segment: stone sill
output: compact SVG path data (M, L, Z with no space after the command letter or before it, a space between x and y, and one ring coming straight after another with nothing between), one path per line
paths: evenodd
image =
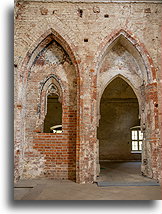
M141 151L131 151L132 154L141 154L143 152Z

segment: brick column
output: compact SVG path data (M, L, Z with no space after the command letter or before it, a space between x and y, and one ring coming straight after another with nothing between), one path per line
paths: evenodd
M80 120L78 125L79 127L79 132L77 144L77 177L76 181L79 183L91 183L95 180L96 174L96 156L97 158L96 150L97 152L96 145L97 140L96 135L96 82L96 75L93 74L94 71L91 69L83 72L81 72L85 75L82 75L80 82Z

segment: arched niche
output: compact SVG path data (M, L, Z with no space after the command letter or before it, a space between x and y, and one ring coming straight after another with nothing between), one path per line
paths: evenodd
M80 61L79 57L75 51L75 49L74 44L67 43L70 41L68 35L64 34L66 35L63 36L58 32L52 28L50 28L43 34L39 36L41 37L36 38L34 43L32 45L27 52L25 57L22 63L21 70L21 76L23 79L23 83L25 84L30 74L30 70L36 58L42 50L46 47L53 41L57 42L64 50L68 55L72 62L75 67L76 72L77 76L79 76L79 72L78 63L76 62Z
M137 37L133 34L125 30L121 29L114 32L113 34L106 36L99 46L95 56L93 64L95 65L94 68L96 71L98 73L103 65L104 60L107 55L111 50L119 45L121 45L127 52L131 54L131 55L137 63L137 65L140 70L140 76L145 80L146 84L152 82L155 77L154 74L154 67L153 62L148 52L143 43L141 43Z
M55 38L52 32L52 34L46 36L36 47L30 54L24 75L23 100L25 112L23 120L25 121L24 138L24 142L23 147L25 164L24 165L25 172L22 176L26 178L33 176L32 171L35 167L33 163L37 161L35 156L41 157L43 161L39 163L41 169L37 174L38 177L45 177L49 175L54 178L71 179L75 179L76 169L76 162L75 158L76 154L76 147L77 123L79 107L77 107L79 88L77 81L79 80L77 67L75 57L73 57L68 45L61 40ZM48 97L51 93L57 95L58 99L62 106L62 121L63 133L44 133L44 121L47 114ZM63 138L65 143L62 148L62 155L53 160L52 165L49 166L48 158L50 157L46 153L46 149L42 140L41 142L42 137L47 135L53 144L53 147L57 146L56 142L61 141L60 144L64 143L60 140ZM34 144L38 137L42 145L42 152L39 151ZM32 160L28 155L34 153L35 155ZM60 157L59 165L55 163ZM53 169L58 170L55 174Z
M70 47L65 43L61 44L57 41L63 41L56 36L52 32L44 38L34 50L30 55L30 58L27 65L28 74L27 77L27 81L24 88L24 92L26 99L24 101L27 110L27 114L30 114L31 110L29 103L33 103L34 109L38 110L37 111L37 115L33 115L35 116L31 118L36 122L33 122L33 129L42 132L43 130L43 124L47 110L47 97L48 91L52 86L56 89L58 96L59 101L63 104L63 109L65 105L66 106L72 106L77 110L77 97L79 90L78 83L77 85L78 77L77 79L78 72L76 68L76 63L73 56ZM36 124L34 129L34 123ZM35 100L33 99L35 96Z
M47 129L44 127L47 122L45 119L47 120L46 115L47 117L49 103L48 102L50 98L51 100L51 101L55 99L55 103L57 103L55 107L53 106L55 110L54 113L57 114L57 112L55 108L58 108L59 110L58 115L55 116L58 117L59 117L58 121L61 123L60 126L62 123L62 119L60 119L60 118L60 114L62 118L62 108L63 90L63 85L62 87L60 81L57 76L53 74L48 76L42 81L40 83L40 88L39 92L40 96L38 106L37 112L39 116L39 118L37 121L37 125L36 129L37 129L41 132L47 132ZM55 125L60 125L58 124L52 124ZM57 121L57 120L53 120L56 121ZM49 108L51 108L50 106Z
M69 99L71 103L75 102L79 102L79 93L80 89L79 78L79 73L78 62L79 60L77 55L72 48L75 47L71 44L68 44L69 38L66 42L66 34L64 37L52 28L49 28L44 34L40 35L40 37L35 39L35 41L32 46L28 50L24 59L21 66L20 73L20 80L17 97L17 102L22 104L23 108L25 112L26 105L28 105L28 90L30 83L33 78L31 75L36 74L34 78L38 80L39 83L37 83L39 88L35 85L34 90L38 90L38 93L40 94L41 83L47 76L52 75L57 75L60 81L60 75L61 73L65 76L62 78L62 82L67 82L70 86L69 90L66 83L62 89L70 94L76 90L75 94L75 101L71 95L65 96L65 100ZM49 67L43 58L46 54L53 46L57 47L58 51L55 55L55 51L51 51L51 56L54 55L49 60L51 65ZM44 75L39 79L40 72L44 66ZM40 106L34 107L39 113L40 109ZM77 117L79 119L79 108L78 106ZM38 120L36 127L38 127L40 120ZM34 98L39 100L40 95L39 96ZM54 58L56 63L52 63ZM58 52L63 53L59 56ZM25 120L24 114L22 120ZM70 77L75 76L75 79ZM26 132L22 131L23 135ZM68 63L64 63L65 60ZM25 124L25 121L22 123Z
M139 77L147 82L148 82L151 77L150 78L150 73L148 73L148 71L144 62L143 58L138 50L135 46L128 38L123 35L125 34L120 33L116 39L109 45L102 56L102 59L99 66L99 69L107 69L106 65L104 64L107 62L108 58L112 58L112 61L115 60L114 64L116 64L116 60L118 60L119 66L120 64L119 69L122 67L122 61L124 61L127 66L131 66L134 65L134 68L132 72L138 75ZM109 67L113 65L111 64L109 64Z

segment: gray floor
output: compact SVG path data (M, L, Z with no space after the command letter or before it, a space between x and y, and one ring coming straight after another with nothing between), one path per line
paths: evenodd
M104 187L99 187L95 184L78 184L74 182L70 181L58 181L43 179L36 180L22 180L15 184L14 193L14 199L17 200L161 200L161 186L126 186L118 187L114 186ZM134 162L117 162L119 163L101 162L101 170L100 177L96 180L101 181L108 181L127 182L132 181L146 182L151 179L142 176L140 173L140 163Z
M142 176L140 168L141 166L141 162L114 162L104 161L100 161L100 176L96 179L99 181L119 182L147 182L152 180L152 179Z

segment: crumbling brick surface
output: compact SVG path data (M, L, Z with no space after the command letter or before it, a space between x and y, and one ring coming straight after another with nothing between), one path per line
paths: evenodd
M15 34L14 39L15 43L14 52L15 84L15 180L22 178L48 177L55 179L71 179L81 183L93 182L96 178L98 171L98 151L97 128L100 117L100 100L105 88L115 77L120 76L132 87L138 97L141 122L141 128L144 134L142 162L142 170L143 174L160 180L161 166L160 152L161 148L160 138L162 121L161 102L162 102L160 90L161 86L161 40L161 3L139 3L99 2L41 1L15 1ZM43 124L46 113L46 94L51 84L55 85L58 89L63 111L62 117L63 133L43 133Z

